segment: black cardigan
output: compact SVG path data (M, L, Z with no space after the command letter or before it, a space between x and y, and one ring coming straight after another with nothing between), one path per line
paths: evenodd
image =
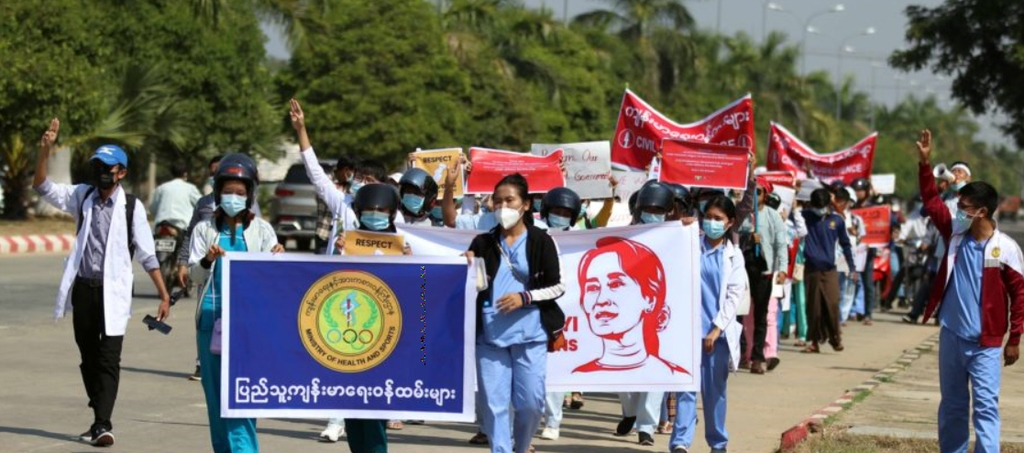
M555 300L565 292L561 282L559 257L557 248L553 240L544 230L528 225L527 227L526 252L530 275L526 290L547 289L553 287L559 287L558 295L545 300L533 300L531 304L536 305L540 311L542 325L550 341L564 328L565 316ZM478 293L477 300L476 316L477 331L481 333L483 326L482 310L484 302L491 298L494 279L502 259L498 241L501 241L500 225L487 232L476 236L472 242L469 249L475 256L484 260L488 279L488 289Z

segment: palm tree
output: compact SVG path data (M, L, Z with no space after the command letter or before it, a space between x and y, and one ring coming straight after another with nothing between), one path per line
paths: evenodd
M328 11L331 1L327 0L190 0L197 18L204 20L215 26L219 24L221 17L225 14L237 14L239 9L245 8L255 12L262 19L283 26L289 45L294 49L309 43L308 36L319 33L323 31L318 18Z
M681 0L604 0L613 8L593 11L576 16L574 20L578 24L598 27L604 29L612 28L622 37L630 41L637 42L649 37L658 26L665 27L678 31L690 29L695 23L694 18Z

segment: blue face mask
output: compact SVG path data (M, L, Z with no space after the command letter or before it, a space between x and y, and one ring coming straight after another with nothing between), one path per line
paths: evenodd
M642 212L640 217L641 223L645 224L665 222L666 214L654 214L646 212Z
M822 217L827 216L828 212L827 208L815 208L811 210L816 214Z
M352 182L350 186L350 193L353 194L357 193L360 188L364 186L364 184L362 183Z
M390 220L390 215L386 213L374 211L365 211L360 216L360 224L370 230L377 231L385 230L389 226Z
M705 210L705 208L708 202L708 200L702 200L704 201L699 201L699 209L701 214L703 214Z
M221 196L220 207L229 217L234 217L244 210L246 209L246 197L234 194L224 194Z
M534 212L540 212L542 203L542 200L538 199L534 199L532 202L532 208Z
M434 206L431 210L431 214L429 215L435 219L440 220L443 218L443 214L442 209L440 206Z
M412 194L405 194L402 198L402 203L404 207L408 210L413 213L419 213L422 209L425 199L424 197Z
M718 221L714 220L704 219L702 222L702 228L708 238L715 240L719 239L724 235L726 231L725 224L723 221Z
M967 184L966 181L962 181L953 184L952 187L955 192L958 192Z
M549 214L547 219L547 223L550 228L558 230L568 228L570 225L570 219L566 217L555 214Z
M212 176L208 178L207 184L211 187L213 187L215 182L214 177L213 178Z

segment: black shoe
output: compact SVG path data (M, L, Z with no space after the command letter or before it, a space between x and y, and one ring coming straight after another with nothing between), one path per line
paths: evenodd
M633 416L631 417L623 417L621 421L617 425L615 434L618 436L625 436L629 434L635 424L637 416Z
M105 447L113 445L115 440L113 433L103 428L99 428L92 431L92 436L90 440L90 444L94 446L101 447Z
M640 445L645 446L654 446L654 439L650 434L643 432L638 432L638 441Z
M767 360L767 371L773 371L780 364L781 360L777 358L774 357Z
M84 432L77 437L79 441L86 442L91 442L92 438L92 434L91 430L87 430L89 431Z
M917 322L916 318L913 317L908 314L909 315L905 315L901 318L902 322L909 324L916 324Z
M727 450L725 449L713 449L712 448L711 453L727 453Z
M197 365L195 370L193 374L187 378L191 381L201 381L201 369L199 365Z

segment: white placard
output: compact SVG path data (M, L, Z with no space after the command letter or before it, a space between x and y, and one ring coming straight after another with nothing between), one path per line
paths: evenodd
M896 174L876 174L871 176L871 185L875 192L882 195L889 195L895 193L896 183Z
M544 156L558 149L563 149L564 163L566 174L566 187L573 190L583 199L600 199L612 197L612 190L608 177L611 171L610 156L610 143L605 141L558 144L532 144L531 153L537 155Z

